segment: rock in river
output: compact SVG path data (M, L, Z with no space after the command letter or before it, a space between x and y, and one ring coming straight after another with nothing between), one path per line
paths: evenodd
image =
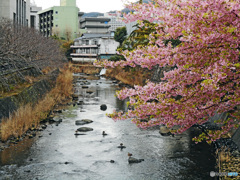
M172 132L171 134L170 129L165 126L161 126L160 129L159 133L163 136L168 136L172 135Z
M101 110L104 111L108 108L107 107L105 104L102 104L100 107Z
M80 127L82 128L78 128L77 131L82 132L93 131L93 128L85 127Z
M82 89L86 89L90 87L87 86L82 86Z
M81 120L77 120L75 123L75 125L83 125L88 124L94 122L92 120L88 119L83 119Z
M145 160L143 159L138 159L131 157L129 157L128 162L131 163L139 163Z

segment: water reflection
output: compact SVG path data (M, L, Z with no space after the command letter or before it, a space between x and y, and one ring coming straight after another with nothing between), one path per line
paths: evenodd
M0 152L0 165L2 166L4 165L19 164L19 165L23 163L26 158L28 157L30 149L35 140L33 139L26 139L21 142L18 143L18 144L10 146L10 147L5 149L4 151Z

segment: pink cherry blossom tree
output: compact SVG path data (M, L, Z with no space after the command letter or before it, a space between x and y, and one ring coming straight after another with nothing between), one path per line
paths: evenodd
M151 68L156 65L162 67L169 66L173 67L171 71L165 72L163 77L159 83L148 82L144 87L136 86L132 89L124 89L117 93L118 98L123 99L129 98L129 104L132 108L126 112L118 112L114 111L110 116L115 120L131 118L134 123L139 127L144 128L163 124L170 128L174 127L179 127L176 133L181 133L194 125L200 125L208 121L208 119L216 113L228 112L228 117L225 121L221 120L215 123L221 124L221 130L206 131L199 137L193 139L201 142L204 138L208 142L212 142L228 132L233 128L239 127L240 121L239 122L240 114L239 110L240 102L240 0L173 0L154 0L147 4L137 3L127 5L134 12L125 15L125 22L136 21L141 25L144 20L157 24L156 31L149 35L149 44L146 46L140 46L132 51L127 51L122 52L127 61L110 62L106 61L96 62L96 65L101 65L107 67L124 66L128 65L134 67L138 65L144 68ZM179 40L182 42L175 47L172 46L171 40ZM142 119L148 119L148 121L142 121Z

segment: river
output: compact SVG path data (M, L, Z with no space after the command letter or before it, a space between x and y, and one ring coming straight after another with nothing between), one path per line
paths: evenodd
M75 86L76 92L79 96L79 101L83 102L76 106L70 105L64 108L63 113L56 114L55 119L62 119L61 123L49 124L45 130L37 133L37 137L30 139L25 139L16 145L6 149L0 153L0 179L43 180L112 180L190 180L205 180L210 179L210 171L214 171L215 159L210 147L204 143L195 145L191 140L194 130L189 130L180 135L173 136L160 136L158 127L145 130L139 129L129 120L115 122L105 114L110 113L115 109L126 110L126 103L115 98L115 92L118 87L115 83L102 77L95 80L80 80L85 75L77 74L74 75L79 79ZM93 128L93 130L78 136L74 135L76 129L80 127L75 125L75 120L90 119L94 122L83 126ZM132 153L132 157L145 160L140 163L128 164L128 153ZM100 104L107 104L107 111L100 110ZM122 142L126 148L122 149L116 147ZM87 84L88 88L82 88L83 83ZM104 131L109 135L103 136L101 131Z

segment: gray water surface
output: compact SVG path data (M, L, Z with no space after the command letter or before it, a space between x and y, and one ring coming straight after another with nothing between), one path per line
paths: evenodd
M128 120L115 122L105 114L110 113L115 109L119 109L126 110L125 102L119 100L115 97L116 85L110 80L101 77L99 80L87 80L91 83L88 89L81 89L81 80L77 83L76 92L79 96L79 100L84 102L84 105L68 106L62 114L56 114L56 119L62 118L63 122L58 125L54 124L49 124L46 130L38 133L36 138L32 139L27 139L12 147L0 152L0 179L17 179L26 180L30 179L53 180L136 180L195 180L202 180L211 179L209 175L210 171L214 171L215 160L210 148L207 144L203 144L195 145L191 140L194 132L190 130L180 135L164 137L159 134L159 129L155 128L144 130L138 128ZM74 135L76 129L80 127L75 125L75 120L90 119L95 122L83 126L93 128L94 130L79 136ZM128 152L133 154L133 157L145 160L140 163L134 164L128 164ZM100 104L107 104L107 111L100 111ZM126 148L122 150L116 147L121 143L125 144ZM105 131L108 135L103 137L101 131ZM86 93L90 90L94 92L91 94ZM114 164L109 161L114 159Z

